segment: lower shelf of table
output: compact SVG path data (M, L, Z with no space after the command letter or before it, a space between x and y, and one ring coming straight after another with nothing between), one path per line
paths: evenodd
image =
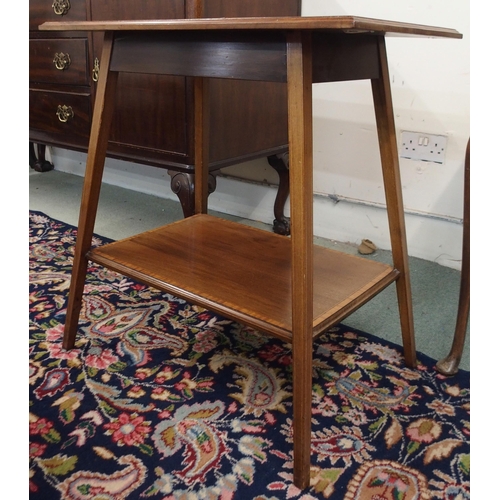
M288 341L292 338L291 242L290 238L207 215L197 215L153 230L91 250L88 255L89 259L141 282L200 306ZM313 335L317 336L328 327L339 322L398 278L398 272L392 266L314 245Z

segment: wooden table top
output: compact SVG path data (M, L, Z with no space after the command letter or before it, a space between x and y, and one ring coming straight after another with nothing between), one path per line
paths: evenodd
M261 17L227 18L179 19L157 20L111 21L84 21L50 22L43 23L38 29L45 31L148 31L231 30L321 30L361 33L456 38L462 38L462 34L454 29L352 16L319 16L314 17Z

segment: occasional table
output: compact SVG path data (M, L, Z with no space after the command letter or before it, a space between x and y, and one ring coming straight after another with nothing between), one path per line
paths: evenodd
M238 18L179 20L45 23L39 29L58 31L104 31L105 36L90 138L64 335L64 348L74 348L89 259L137 280L291 343L293 358L294 483L300 488L309 486L310 464L313 341L321 333L347 316L395 281L397 291L405 362L410 368L416 364L412 306L402 194L385 40L389 35L462 38L456 30L349 16L332 17ZM195 82L195 216L93 250L91 244L105 159L118 72L132 72L192 76ZM387 265L313 245L312 83L371 79L394 265ZM208 167L208 99L210 78L228 78L261 81L283 82L288 88L288 107L291 237L286 237L207 215Z

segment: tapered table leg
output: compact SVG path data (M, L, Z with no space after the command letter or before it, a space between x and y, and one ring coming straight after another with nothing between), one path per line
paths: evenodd
M84 287L86 277L88 260L86 256L91 246L105 159L117 80L117 73L109 71L111 54L113 42L113 34L108 32L105 36L102 55L100 75L96 94L85 176L80 211L72 274L67 309L63 343L64 349L70 349L74 347L78 325Z
M403 340L403 347L405 362L408 367L416 367L416 352L414 332L414 324L409 267L403 202L395 126L385 43L384 37L380 36L378 40L380 68L381 73L379 78L372 80L372 87L379 141L389 223L390 236L393 256L394 266L401 273L396 282L398 302Z
M293 229L291 233L292 296L293 403L294 477L294 484L301 489L308 487L310 482L311 431L312 385L312 360L313 286L313 204L312 200L313 186L312 161L312 74L311 39L309 34L296 32L289 35L287 40L288 108L290 186L290 206Z

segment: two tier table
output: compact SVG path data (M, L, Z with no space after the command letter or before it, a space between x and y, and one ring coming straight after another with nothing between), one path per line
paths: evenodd
M301 488L308 486L310 477L312 378L312 353L314 339L328 328L340 321L392 283L396 284L406 365L413 367L416 363L411 296L401 184L385 42L386 35L462 38L456 30L349 16L333 17L240 18L137 21L44 23L40 30L103 31L105 35L88 154L65 326L64 345L67 350L74 347L89 259L137 280L291 343L293 362L294 483ZM117 79L119 72L132 72L189 76L195 80L195 216L93 250L91 244L105 159ZM394 265L381 264L313 245L312 83L370 79L372 88ZM280 82L287 86L289 151L291 237L285 237L207 215L208 167L208 100L211 77Z

